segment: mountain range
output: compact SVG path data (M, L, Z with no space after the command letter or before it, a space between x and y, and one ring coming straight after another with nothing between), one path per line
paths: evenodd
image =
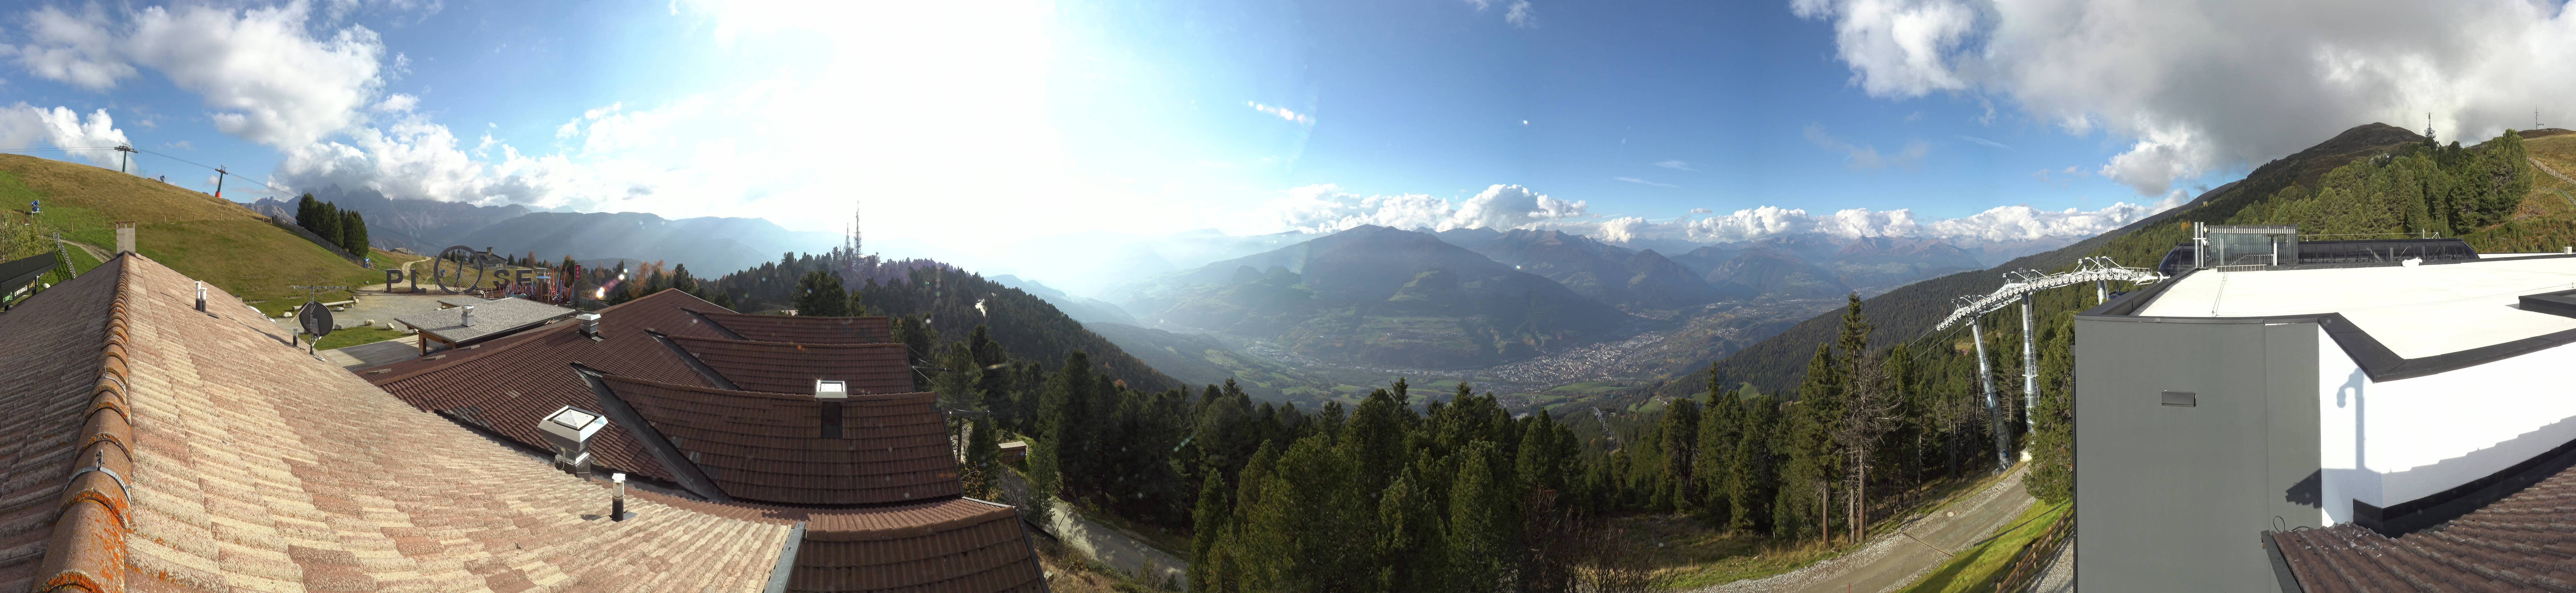
M458 244L503 254L534 254L540 259L553 260L568 256L581 260L620 259L687 264L704 275L757 266L787 252L819 252L838 244L842 238L831 233L790 231L762 218L701 217L670 220L646 212L539 212L520 205L482 206L457 202L388 199L375 190L342 188L335 185L312 192L316 198L362 213L370 226L370 242L381 248L401 247L429 254ZM291 218L295 207L291 201L263 199L249 205L256 211Z
M1425 233L1374 226L1362 226L1283 248L1124 285L1115 302L1144 319L1224 332L1278 343L1293 353L1336 362L1421 368L1453 368L1491 365L1567 345L1599 340L1624 325L1626 316L1555 281L1513 268Z

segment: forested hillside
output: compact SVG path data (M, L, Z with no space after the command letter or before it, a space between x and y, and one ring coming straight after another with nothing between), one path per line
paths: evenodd
M916 259L888 261L834 250L821 254L784 254L780 260L717 277L690 291L747 313L793 308L802 278L816 272L828 274L859 298L868 315L887 315L910 319L900 323L916 347L915 357L932 357L928 349L946 341L959 340L981 325L1015 359L1053 364L1081 351L1102 371L1136 389L1152 391L1181 387L1181 383L1131 356L1037 296L931 260ZM656 280L658 266L647 266L647 271L630 280L645 289L674 286L672 279Z

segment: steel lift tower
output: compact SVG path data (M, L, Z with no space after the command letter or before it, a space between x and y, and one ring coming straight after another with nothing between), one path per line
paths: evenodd
M2120 266L2108 257L2089 257L2077 260L2076 269L2050 275L2031 270L2018 270L2005 273L2006 283L1988 295L1956 297L1954 311L1934 327L1933 331L1947 330L1964 320L1969 324L1975 346L1984 398L1993 424L1999 472L2011 465L2011 445L2005 418L1998 404L1996 389L1987 358L1982 333L1981 316L2016 303L2020 305L2024 362L2026 429L2035 429L2035 420L2027 416L2036 403L2036 360L2031 303L2031 295L2042 290L2087 283L2096 285L2097 303L2107 301L2109 282L2151 283L2164 279L2164 275L2152 270Z

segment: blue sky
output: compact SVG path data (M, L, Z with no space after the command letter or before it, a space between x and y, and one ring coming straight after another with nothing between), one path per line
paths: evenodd
M839 231L855 203L865 203L872 238L937 256L992 261L1027 259L1026 237L1148 235L1203 227L1243 234L1359 225L1552 227L1617 239L1730 240L1805 231L2018 240L2083 237L2124 223L2356 124L2381 121L2487 135L2527 124L2530 109L2575 111L2576 26L2562 3L2476 0L2438 9L2391 0L2328 23L2257 1L2203 6L2133 0L1996 4L1971 0L1803 0L1729 3L1482 0L1147 2L1013 0L925 4L678 1L663 3L333 0L325 2L154 5L30 4L0 14L0 149L79 148L129 141L146 150L137 172L211 190L208 163L290 191L360 186L393 196L569 210L767 217L793 229ZM36 153L114 166L94 151ZM955 232L967 224L1008 231L1006 239ZM227 198L261 197L235 181Z

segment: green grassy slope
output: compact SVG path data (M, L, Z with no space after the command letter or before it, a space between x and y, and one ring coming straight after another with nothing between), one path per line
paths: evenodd
M42 233L60 232L65 239L112 251L115 243L111 222L129 220L137 222L137 251L187 275L213 284L272 314L302 302L307 293L286 287L296 285L351 285L381 280L381 273L362 268L289 231L277 227L245 207L198 192L89 165L18 155L0 155L0 204L23 213L29 199L42 199L44 210L35 223ZM345 299L345 293L324 293L324 300ZM90 259L72 250L76 265Z

